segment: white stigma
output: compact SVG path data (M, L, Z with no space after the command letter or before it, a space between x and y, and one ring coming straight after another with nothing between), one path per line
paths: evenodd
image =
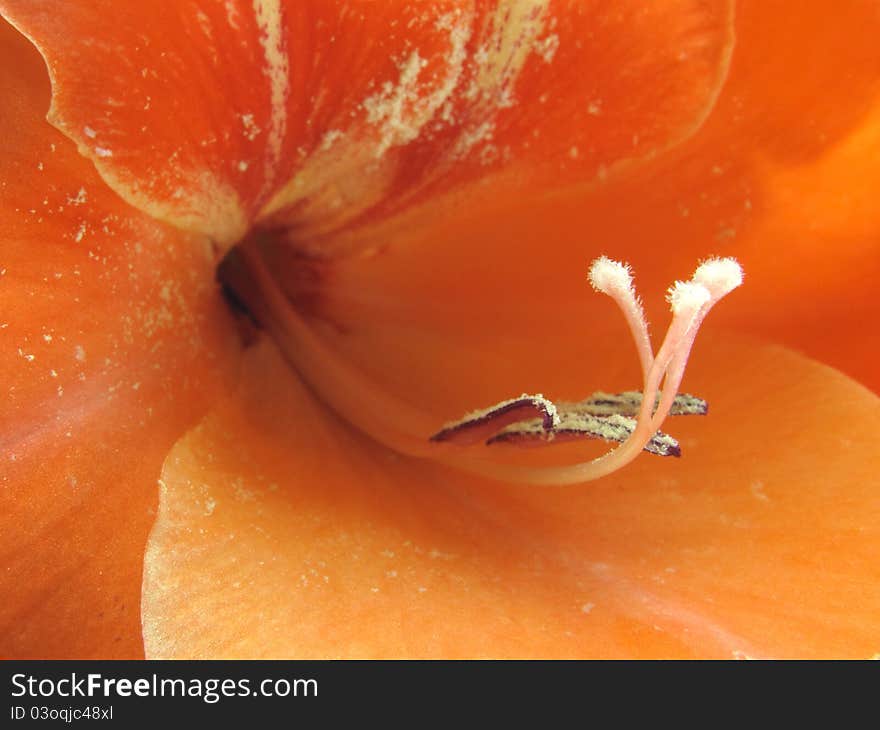
M743 271L738 262L732 258L713 258L703 262L696 270L691 280L707 288L715 302L742 284L743 280Z
M589 273L589 279L592 286L595 290L611 296L622 293L630 293L634 295L632 274L629 266L603 256L593 261Z
M699 283L678 281L668 290L667 300L670 304L673 313L677 315L695 314L713 298L708 288Z
M635 292L631 268L626 264L614 261L603 255L592 262L589 273L589 280L594 289L611 297L619 306L631 331L638 353L642 370L643 381L645 381L653 360L653 354L643 309Z

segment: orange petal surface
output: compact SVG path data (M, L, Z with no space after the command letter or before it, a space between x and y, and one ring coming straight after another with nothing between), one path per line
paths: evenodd
M643 458L625 471L590 485L561 488L521 488L482 481L381 449L328 414L287 371L274 346L266 342L247 352L241 388L176 445L165 464L159 514L146 555L143 606L145 646L150 657L614 657L871 656L877 652L876 620L880 612L880 499L876 493L880 400L833 370L781 349L741 341L704 343L688 385L711 396L713 413L705 420L678 428L687 456L674 463Z
M3 396L0 411L0 531L0 657L128 657L142 655L138 608L144 543L155 513L155 486L163 458L179 434L198 417L233 374L238 343L212 279L213 253L205 239L181 234L131 208L110 191L70 141L43 120L50 99L44 64L30 43L4 23L0 29L0 128L6 141L0 163L0 376Z
M520 189L551 181L590 180L627 160L649 157L692 133L704 120L726 75L733 39L731 1L675 0L661 8L627 0L608 5L559 0L520 0L508 3L456 0L435 3L281 2L274 0L174 3L160 8L142 3L99 0L64 4L5 0L0 6L44 53L55 85L51 120L77 143L115 190L143 210L186 228L207 233L223 245L233 244L256 216L272 227L293 225L300 244L373 212L379 215L465 182L495 173Z
M776 2L738 4L735 49L728 80L705 126L676 149L589 190L536 190L527 203L500 197L487 206L460 204L453 214L439 204L426 206L359 235L362 246L376 255L317 267L319 275L296 285L291 296L312 318L312 327L340 360L356 366L374 386L415 404L452 399L444 417L456 417L470 406L515 395L525 389L577 398L605 376L609 350L608 305L588 292L579 273L600 253L632 262L651 322L661 326L667 316L661 293L674 279L688 275L691 262L711 254L737 256L747 272L747 285L709 319L785 343L832 364L880 391L878 372L880 304L873 285L880 270L880 206L876 205L878 179L880 67L875 41L880 25L873 3L854 3L838 14L819 2L798 16L797 34L791 34L788 6ZM572 372L574 362L582 367L581 390L558 372ZM820 75L803 73L803 65L816 57L824 58ZM632 368L621 386L630 388L638 379ZM463 399L460 383L473 382ZM799 113L808 124L794 124Z

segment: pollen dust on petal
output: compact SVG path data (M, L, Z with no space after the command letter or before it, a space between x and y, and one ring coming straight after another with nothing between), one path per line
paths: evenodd
M439 52L412 46L396 60L395 76L375 79L371 91L352 109L342 109L314 150L304 151L303 162L263 209L259 218L275 222L293 209L300 240L338 228L381 201L395 181L402 158L395 152L430 135L446 134L445 151L423 180L406 193L410 196L471 154L486 165L504 157L491 143L497 113L516 104L515 83L530 57L542 63L551 63L558 41L542 36L547 26L548 0L522 0L502 4L485 18L480 18L470 9L457 8L438 16L427 10L417 21L431 28L432 38L442 46Z

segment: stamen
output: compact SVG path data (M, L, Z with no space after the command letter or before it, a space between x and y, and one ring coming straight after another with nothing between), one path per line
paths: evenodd
M595 416L587 413L565 412L560 415L560 424L548 432L538 418L514 424L505 428L487 441L487 445L508 444L523 447L565 443L586 438L622 443L628 439L636 428L637 422L635 418L618 414L606 416ZM678 441L667 434L657 431L644 446L645 451L656 455L680 457L681 451Z
M447 425L429 439L436 443L443 442L461 446L472 445L484 440L486 445L509 444L523 447L538 446L587 438L624 442L635 430L642 401L642 392L629 391L619 394L598 392L589 398L576 403L562 402L555 405L541 395L523 395L518 398L504 401L490 408L475 411ZM705 415L709 406L704 400L688 394L677 394L668 415ZM645 445L644 450L660 456L681 456L680 446L674 438L658 431ZM658 395L654 403L660 404Z
M559 425L559 416L555 405L540 394L532 395L524 394L517 398L504 401L488 409L483 409L472 412L458 421L450 423L429 439L435 442L447 442L462 445L468 445L484 441L493 434L508 425L537 415L541 418L533 419L540 431L549 432Z
M598 391L585 400L577 403L568 404L560 402L557 406L560 410L581 410L592 415L601 416L605 415L618 414L629 416L636 416L640 410L643 397L641 391L628 391L617 394L612 394ZM708 411L708 403L699 397L685 393L680 393L675 396L669 415L706 415Z
M505 422L503 430L487 442L553 442L559 437L591 437L622 441L619 447L595 460L569 466L537 468L522 468L465 458L443 459L462 468L495 478L537 484L570 484L592 480L608 474L628 464L643 450L670 455L679 455L678 444L672 437L659 433L658 428L669 413L706 413L705 401L677 393L698 328L714 304L742 283L742 270L734 259L710 259L699 266L690 282L675 282L667 297L674 315L657 356L653 356L642 308L634 292L630 267L603 257L594 261L590 271L590 281L595 289L614 298L624 315L635 340L643 372L643 391L640 398L612 396L599 392L579 405L584 407L579 414L569 403L559 409L560 422L549 429L536 419L518 423ZM497 425L492 416L497 407L480 412L479 426ZM461 427L462 423L449 426L440 433ZM637 409L637 419L631 417Z

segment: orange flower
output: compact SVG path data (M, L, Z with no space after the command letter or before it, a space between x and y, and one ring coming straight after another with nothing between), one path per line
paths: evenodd
M877 389L879 303L872 290L880 270L877 150L880 145L880 18L872 2L810 3L793 18L785 3L677 0L658 11L628 0L602 3L544 0L284 4L274 0L155 4L2 0L9 25L0 34L1 127L7 142L0 164L0 370L4 378L0 646L2 656L371 656L870 656L878 651L880 563L877 396L817 358ZM646 456L601 481L565 487L516 486L467 475L440 463L426 438L449 418L526 390L570 401L595 390L627 390L638 382L638 363L612 304L588 291L585 268L603 252L636 265L650 320L663 322L661 289L707 254L737 256L749 283L714 314L685 379L685 388L710 400L711 416L672 426L686 454L679 460ZM216 265L237 243L220 276L272 336L254 333L243 315L234 316L215 281ZM599 454L591 443L529 457L529 461ZM277 298L253 272L255 260L271 280Z

